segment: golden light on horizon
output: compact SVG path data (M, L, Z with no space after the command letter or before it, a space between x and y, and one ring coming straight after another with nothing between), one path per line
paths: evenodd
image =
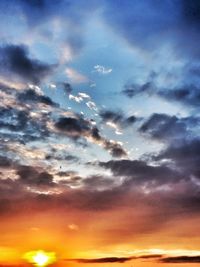
M56 261L56 256L55 252L46 252L42 250L37 250L39 251L30 251L24 254L24 259L38 267L44 267L50 264L51 264Z

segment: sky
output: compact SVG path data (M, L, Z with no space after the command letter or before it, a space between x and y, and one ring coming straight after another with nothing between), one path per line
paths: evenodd
M57 260L51 266L87 267L91 266L180 267L199 266L200 260L200 108L200 1L195 0L44 0L0 0L0 191L0 266L29 266L23 255L29 251L42 250L56 254Z

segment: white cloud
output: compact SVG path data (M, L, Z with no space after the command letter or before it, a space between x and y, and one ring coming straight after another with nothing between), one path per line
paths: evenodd
M75 102L79 103L83 101L83 98L80 96L75 96L71 94L70 93L69 98L70 100L74 100Z
M50 85L49 83L49 87L52 89L55 89L56 87L56 85L52 83Z
M90 99L91 98L88 94L80 92L79 91L78 95L83 98Z
M97 72L101 74L108 74L112 72L112 68L107 68L101 65L95 65L94 68L94 72Z
M91 101L88 101L86 104L89 109L97 111L98 109L95 103Z

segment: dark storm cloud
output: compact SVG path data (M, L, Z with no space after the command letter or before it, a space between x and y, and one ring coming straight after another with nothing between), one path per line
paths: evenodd
M55 66L43 63L41 61L31 58L28 51L28 48L24 46L20 45L15 45L9 44L0 47L0 73L8 78L11 75L15 75L21 81L30 82L36 84L41 83L42 79L51 74Z
M175 140L185 139L192 138L195 136L195 132L194 134L193 131L199 129L200 125L200 118L192 117L179 118L175 116L172 116L165 114L154 113L146 120L139 129L140 132L145 134L151 138L155 139L160 140L171 142Z
M38 94L35 90L31 89L27 89L29 90L26 90L19 92L17 96L18 100L22 102L22 103L27 102L32 102L41 103L51 106L57 106L59 105L55 103L48 97L47 96Z
M63 117L59 118L57 122L55 123L55 127L62 132L67 136L76 140L80 138L86 138L91 139L91 141L98 144L103 146L105 148L104 149L108 150L113 157L122 157L127 155L125 150L123 149L121 145L115 142L108 140L102 136L101 135L97 127L93 127L91 123L91 121L86 120L79 116L77 117Z
M179 256L175 257L166 257L159 260L159 262L164 263L175 263L179 264L184 263L200 263L200 256Z
M126 119L122 112L116 112L109 110L103 110L105 111L101 111L100 114L99 114L102 119L102 121L106 123L107 122L111 122L117 125L122 128L124 128L130 126L135 122L136 122L137 118L134 116L130 116L127 118Z

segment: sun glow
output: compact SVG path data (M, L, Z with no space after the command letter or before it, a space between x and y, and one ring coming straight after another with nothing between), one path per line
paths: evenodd
M32 251L25 253L24 258L25 259L29 262L33 264L38 267L43 267L48 265L56 261L56 256L54 252L47 252L40 250L38 251Z

